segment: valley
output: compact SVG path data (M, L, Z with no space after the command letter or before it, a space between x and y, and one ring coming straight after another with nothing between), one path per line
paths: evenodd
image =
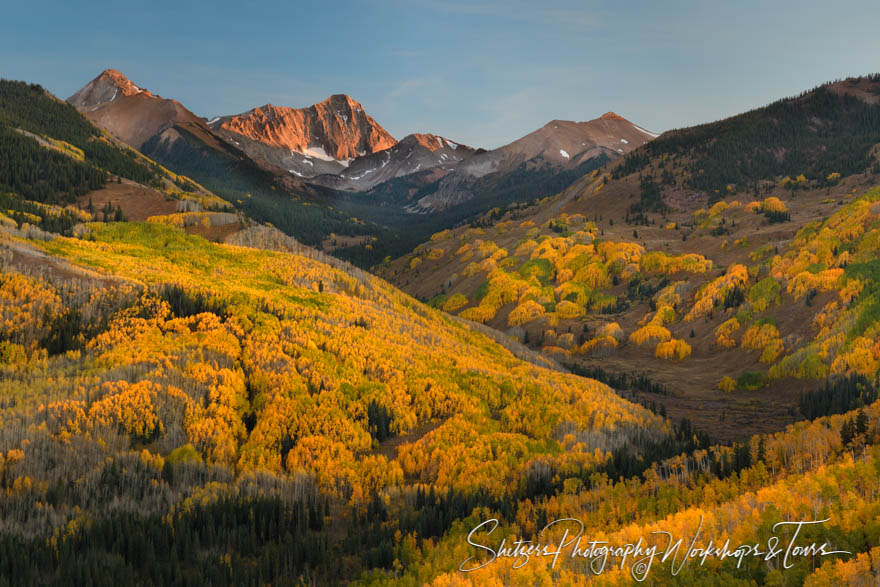
M813 181L802 176L771 179L753 175L713 196L696 188L705 185L697 153L650 144L618 165L609 164L578 181L561 193L529 207L515 209L434 236L412 253L379 268L379 273L418 298L463 317L485 323L565 363L627 374L637 364L641 372L668 390L668 394L643 393L632 399L661 405L674 421L685 417L720 441L740 440L758 432L771 432L802 418L798 406L800 395L822 385L824 377L836 372L826 350L818 352L823 359L810 368L788 364L811 361L820 344L850 346L852 339L821 342L829 325L826 313L852 301L854 284L845 269L854 258L837 249L858 250L860 262L870 262L873 252L862 241L833 236L839 225L875 199L880 167L877 120L863 129L869 138L865 169L845 177L826 166ZM818 226L836 241L833 255L807 236ZM836 92L865 92L867 80L832 85ZM763 116L760 110L735 119L747 132ZM824 107L817 96L796 97L807 109ZM868 216L856 234L872 230L874 218ZM721 132L711 129L684 129L680 135ZM737 385L736 380L754 377L761 383ZM676 132L658 139L675 146ZM737 145L743 152L755 143ZM715 125L733 125L734 118ZM760 343L750 341L760 331Z

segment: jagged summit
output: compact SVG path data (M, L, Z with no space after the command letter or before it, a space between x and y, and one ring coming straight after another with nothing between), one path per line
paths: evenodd
M218 117L208 122L213 129L244 137L263 146L288 150L319 159L345 161L387 149L398 142L367 113L361 104L346 94L334 94L324 100L306 108L293 108L268 104L237 115Z
M616 113L612 111L610 111L603 114L600 118L600 119L607 120L626 120L625 118Z

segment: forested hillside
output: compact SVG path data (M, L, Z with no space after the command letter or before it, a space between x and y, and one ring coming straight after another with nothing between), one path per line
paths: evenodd
M159 185L161 171L111 142L72 107L54 98L38 85L0 79L0 125L4 130L4 145L14 139L9 134L10 129L18 129L63 142L56 145L61 149L67 149L75 159L87 159L91 166L104 169L110 173L146 184ZM69 162L59 168L61 160L56 157L39 156L32 141L17 140L15 145L4 146L4 157L9 157L3 166L0 184L18 189L36 190L35 194L48 198L46 190L40 191L38 180L54 182L59 191L79 191L79 195L100 185L98 172ZM45 175L37 179L40 170L45 170Z
M601 470L612 452L626 445L631 452L661 440L666 433L660 419L618 397L602 384L519 361L496 344L353 268L335 267L303 255L212 244L161 223L92 224L83 239L57 239L32 243L44 252L99 272L94 274L69 267L41 275L19 264L27 246L7 243L2 281L3 443L7 497L3 504L6 535L21 540L65 534L73 547L98 528L85 520L107 520L106 533L134 525L147 531L167 516L217 516L222 510L190 511L190 500L215 495L221 508L270 507L280 516L297 516L298 507L319 507L310 526L355 527L383 494L386 506L402 507L426 488L467 504L492 503L532 494L545 468L579 471ZM351 571L383 562L381 548L396 548L389 533L361 535L370 558L353 562ZM90 550L90 559L65 561L79 572L95 572L109 562ZM308 547L336 552L340 545L305 531ZM272 557L271 551L259 554L242 546L236 557ZM256 540L300 540L259 531ZM443 513L431 533L442 533L450 520ZM134 560L119 573L147 572ZM567 429L576 446L556 435ZM97 543L118 548L108 536ZM415 508L411 516L434 515Z
M675 166L681 166L685 175L685 185L696 190L724 194L730 189L757 191L763 179L773 181L778 177L804 175L806 179L829 184L828 175L850 176L872 168L874 173L880 172L880 167L872 156L872 150L880 141L880 75L846 79L821 86L795 97L783 99L768 106L716 122L668 132L627 157L625 163L615 169L613 176L617 178L630 173L644 171L654 158L671 158Z

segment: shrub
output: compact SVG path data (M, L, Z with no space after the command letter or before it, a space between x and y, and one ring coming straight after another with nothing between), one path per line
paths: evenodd
M712 310L716 305L735 303L738 297L734 292L741 292L748 282L749 278L747 268L740 264L734 264L729 267L724 275L713 280L700 289L695 298L695 302L689 313L685 316L684 321L690 321Z
M719 382L717 387L721 391L729 393L734 391L737 386L737 382L729 376L723 376Z
M655 352L655 356L659 358L682 360L691 355L692 348L684 340L678 339L674 339L667 341L658 343Z
M733 333L740 328L740 323L737 318L734 317L722 323L716 330L716 345L721 348L731 348L736 346L736 342L733 338Z
M742 338L741 347L745 349L762 350L773 341L779 338L779 332L775 325L768 321L756 323L747 329Z
M777 197L772 196L764 199L760 206L760 211L763 213L787 213L788 210L785 204Z
M466 309L459 314L461 318L481 323L485 323L494 318L496 311L493 307L485 305L480 305Z
M191 443L175 448L168 456L166 462L172 465L180 463L202 463L202 457Z
M840 282L841 278L844 274L844 269L840 268L832 268L819 271L815 273L808 271L801 271L790 281L787 290L798 300L812 290L823 291L829 291L836 288Z
M519 273L523 278L528 280L535 277L543 286L552 281L553 276L553 268L551 263L548 259L540 258L536 258L525 262L519 269Z
M609 336L600 336L587 341L577 349L577 352L584 355L595 356L605 356L609 354L619 346L618 340Z
M667 341L672 338L670 331L665 327L654 324L649 324L631 333L629 339L637 345L641 345L650 341Z
M765 363L772 363L784 352L784 345L781 339L778 338L773 340L764 347L760 358L760 362Z
M639 263L643 271L648 272L666 274L671 274L679 272L687 272L696 274L708 272L713 266L712 261L699 254L691 253L679 255L669 255L661 251L652 251L641 256Z
M754 311L761 312L769 307L780 303L781 299L780 295L781 287L774 277L768 277L759 281L749 289L747 300Z
M651 320L652 324L663 326L674 321L676 317L674 308L668 305L658 306L657 310Z
M747 371L742 373L737 377L736 384L737 388L746 391L754 391L765 387L769 381L766 374L761 372Z
M825 378L828 374L828 367L824 364L819 356L815 345L809 345L785 357L772 367L769 372L770 377L774 378L789 377L794 377L800 379L814 379Z
M573 319L583 315L584 313L584 308L570 301L564 300L556 304L556 314L563 319Z
M878 359L880 355L880 343L875 343L872 339L862 336L858 336L852 342L847 350L836 357L831 366L831 372L836 375L845 374L855 374L868 377L872 377L880 366Z
M508 326L520 326L544 316L545 312L545 308L540 304L533 300L525 300L510 312L508 319ZM571 302L562 302L566 304Z
M602 326L597 333L598 337L607 337L612 338L619 342L624 340L625 336L624 332L617 322L610 322Z
M447 312L454 312L458 310L467 304L468 300L466 296L460 293L456 293L449 297L442 305L442 309Z

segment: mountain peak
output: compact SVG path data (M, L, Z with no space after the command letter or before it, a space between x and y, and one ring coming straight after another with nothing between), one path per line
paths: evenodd
M616 113L612 111L610 111L603 114L600 118L600 119L607 120L625 120L625 118Z
M104 71L75 93L67 100L70 104L80 109L94 108L102 104L113 101L125 96L140 94L151 97L151 93L135 84L117 69L105 69Z
M457 143L440 136L429 133L413 133L401 139L400 144L417 144L431 151L435 151L439 149L447 148L456 149L461 145ZM466 150L471 148L465 146Z
M211 123L212 128L219 129L244 136L267 146L319 157L344 161L390 148L396 144L396 140L370 116L365 111L361 104L346 94L334 94L323 101L304 108L290 108L269 104L238 115L223 117Z
M333 94L320 104L329 103L346 103L352 105L360 106L360 103L347 94Z
M108 78L120 85L133 83L120 71L115 69L108 68L101 72L97 78Z

